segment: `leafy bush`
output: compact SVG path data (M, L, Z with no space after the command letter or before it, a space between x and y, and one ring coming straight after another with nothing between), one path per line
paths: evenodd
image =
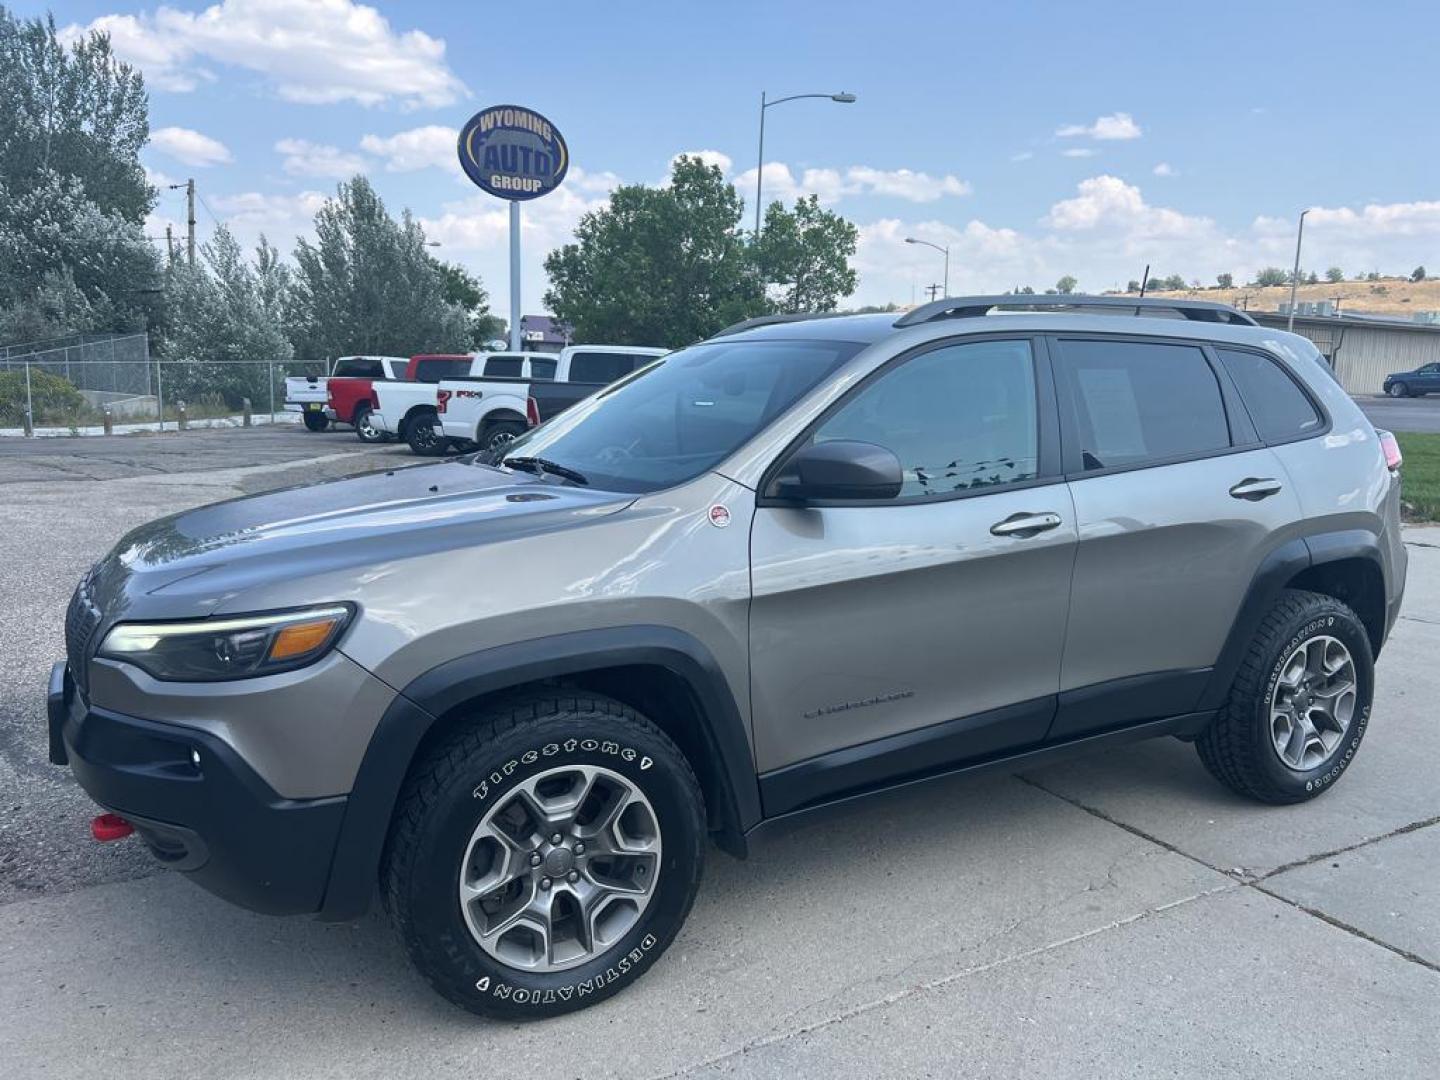
M39 423L49 420L71 420L86 412L86 402L76 387L68 380L36 368L30 371L30 391L35 421ZM0 426L17 427L22 425L26 409L26 377L23 369L0 372Z

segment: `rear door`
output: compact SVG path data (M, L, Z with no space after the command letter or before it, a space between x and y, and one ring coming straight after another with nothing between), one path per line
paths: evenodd
M1058 435L1048 363L1029 338L967 339L928 346L881 369L844 398L771 468L771 476L794 450L812 440L853 439L885 446L900 458L906 483L895 500L789 505L761 498L752 526L751 652L755 745L767 813L777 813L852 786L867 786L1041 740L1053 714L1075 544L1074 518L1067 489L1059 474Z
M1300 515L1298 500L1275 453L1262 444L1232 382L1213 351L1201 342L1135 337L1074 336L1053 338L1066 470L1075 510L1078 544L1060 684L1062 693L1051 738L1064 738L1138 721L1184 713L1193 710L1262 558L1285 539Z

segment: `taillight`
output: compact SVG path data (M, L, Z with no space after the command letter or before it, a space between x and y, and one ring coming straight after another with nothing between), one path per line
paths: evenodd
M437 390L437 412L443 414L447 411L448 400L450 399L452 392L443 390Z
M526 411L527 422L529 427L535 427L539 425L540 421L538 405L535 399L527 396Z
M1399 470L1403 462L1403 457L1397 439L1394 434L1388 431L1377 429L1377 433L1387 467L1393 471Z

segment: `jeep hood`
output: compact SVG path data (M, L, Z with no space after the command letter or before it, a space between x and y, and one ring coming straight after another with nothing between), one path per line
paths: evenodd
M275 491L210 505L154 521L127 534L102 564L103 576L132 597L153 594L204 573L205 592L213 592L218 571L228 589L464 547L470 548L535 533L581 526L589 520L614 513L634 501L633 495L593 490L523 473L456 461L427 466L409 467Z

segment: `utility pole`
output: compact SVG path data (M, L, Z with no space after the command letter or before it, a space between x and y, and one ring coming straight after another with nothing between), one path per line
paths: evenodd
M166 239L167 261L167 267L173 266L175 255L172 232L172 226L167 222L165 231Z
M1296 297L1299 280L1302 237L1305 217L1311 211L1307 209L1301 212L1299 218L1294 266L1292 274L1289 311L1287 323L1287 331L1293 332L1296 302Z
M193 177L186 182L187 202L187 258L188 266L193 269L195 262L195 228L196 224L195 205L195 182Z
M195 261L195 228L196 224L195 207L196 195L194 178L186 181L184 185L178 184L169 185L170 190L177 190L182 187L186 190L187 206L187 262L192 269Z
M929 294L930 301L933 302L941 292L943 287L940 283L935 283L925 287L925 291Z

